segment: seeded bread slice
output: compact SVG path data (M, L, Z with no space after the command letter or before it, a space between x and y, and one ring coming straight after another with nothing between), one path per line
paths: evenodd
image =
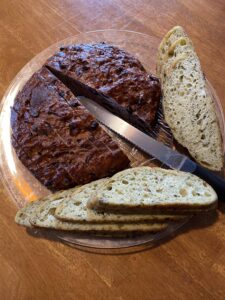
M158 49L157 58L157 64L156 66L157 74L161 74L162 73L161 68L164 64L165 58L167 57L168 51L172 44L180 38L187 37L187 35L184 30L181 26L175 26L165 35L160 44Z
M19 225L27 227L32 227L29 220L35 209L39 204L40 206L40 201L36 201L29 203L18 211L16 214L15 218L15 222Z
M166 121L170 127L175 138L180 144L187 148L191 156L202 165L212 170L221 170L223 166L223 156L222 139L219 126L216 115L214 102L206 83L204 76L202 72L199 60L195 52L189 53L180 59L179 57L174 61L170 68L164 73L165 77L162 83L163 95L163 108Z
M193 44L182 27L178 26L173 28L163 39L158 51L158 64L157 71L161 80L163 96L163 106L165 118L172 131L173 135L180 144L187 148L191 156L202 165L212 170L220 171L223 166L223 154L222 139L215 109L214 101L204 77L198 57L194 49Z
M170 71L174 68L174 64L175 64L177 60L181 60L185 58L186 57L188 53L192 53L194 51L193 49L193 45L189 38L185 38L183 37L176 40L168 49L166 54L165 52L163 63L161 66L161 71L158 75L160 78L162 86L167 78L167 76L172 72Z
M69 196L75 192L79 187L79 186L65 191L60 191L54 194L51 194L43 198L43 199L31 202L26 205L18 211L15 217L15 222L19 225L21 225L27 227L32 227L29 220L34 212L39 206L48 201L51 199L52 200L61 199L63 198L64 200L66 196Z
M100 213L87 207L88 202L94 193L95 194L101 187L101 185L105 184L108 180L98 180L91 183L85 185L80 189L71 197L67 197L56 209L55 213L55 217L65 221L68 221L84 223L125 223L146 222L159 223L163 222L172 221L179 221L186 216L166 215L158 215L142 214L144 215L136 214L122 214L104 213Z
M104 224L83 224L70 222L62 221L56 218L54 214L56 209L63 201L61 198L56 200L51 200L42 204L35 212L30 219L30 223L34 226L44 228L48 228L61 230L82 232L105 233L110 233L117 232L121 233L132 232L158 232L166 228L169 225L166 223L147 223L143 222L136 223L130 224L132 223Z
M95 195L89 202L89 207L104 211L117 211L121 212L126 211L131 213L134 212L148 212L166 214L170 213L177 214L192 213L208 211L214 209L217 205L217 196L214 190L205 182L196 176L191 174L179 171L160 169L162 168L138 167L120 172L115 175L100 188Z

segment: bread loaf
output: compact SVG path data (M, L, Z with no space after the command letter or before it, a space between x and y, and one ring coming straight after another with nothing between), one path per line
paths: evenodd
M111 97L123 108L128 111L131 117L139 119L148 131L150 126L154 122L161 95L159 79L151 74L147 73L140 61L133 55L113 45L102 42L101 43L79 44L61 47L59 51L47 61L47 65L88 85ZM115 113L120 114L120 110L115 109ZM100 103L103 105L108 103Z
M129 160L111 137L106 133L95 119L65 86L44 67L34 74L19 93L11 110L12 143L19 158L22 162L33 174L38 180L48 188L53 191L70 188L74 186L87 183L91 181L109 176L129 166Z

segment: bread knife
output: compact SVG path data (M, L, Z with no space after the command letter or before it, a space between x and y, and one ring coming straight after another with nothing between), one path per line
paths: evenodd
M87 109L98 121L130 143L142 151L155 158L170 168L194 174L206 181L214 188L218 195L220 200L225 201L225 180L221 177L190 159L190 158L174 150L153 138L141 130L139 126L134 126L134 124L130 124L130 114L127 112L122 115L123 119L115 115L115 109L114 105L116 101L110 97L106 95L70 76L50 66L46 65L46 66L61 82L65 84ZM104 108L102 105L104 102Z

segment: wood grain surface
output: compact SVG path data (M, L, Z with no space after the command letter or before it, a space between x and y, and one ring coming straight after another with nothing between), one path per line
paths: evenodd
M14 218L17 208L9 199L1 184L0 196L0 300L19 299L33 300L48 299L116 299L120 300L141 299L225 299L225 205L221 203L217 215L195 218L174 236L153 248L142 252L126 255L104 255L87 253L56 242L31 236L22 228L14 224ZM161 38L171 27L177 24L184 26L193 40L201 60L204 71L220 97L225 112L225 0L113 0L0 0L0 96L2 96L10 82L19 70L35 55L53 43L74 34L92 30L111 28L132 30L147 33Z

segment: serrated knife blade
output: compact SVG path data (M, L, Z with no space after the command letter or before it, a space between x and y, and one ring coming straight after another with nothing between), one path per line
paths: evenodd
M141 131L120 118L114 115L90 99L80 96L78 98L85 107L95 116L98 121L117 134L118 134L123 138L134 145L139 149L152 156L156 158L163 163L171 168L190 172L194 171L195 167L195 163L185 156L172 149L168 147L162 143L157 141Z

